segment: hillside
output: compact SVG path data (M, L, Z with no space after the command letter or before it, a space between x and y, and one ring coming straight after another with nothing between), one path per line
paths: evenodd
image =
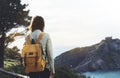
M118 39L113 39L110 37L106 37L104 41L103 39L101 42L91 46L86 47L78 48L73 49L62 54L55 58L55 66L58 67L63 67L65 66L70 67L75 70L79 72L93 71L98 70L108 70L119 69L120 67L120 40Z

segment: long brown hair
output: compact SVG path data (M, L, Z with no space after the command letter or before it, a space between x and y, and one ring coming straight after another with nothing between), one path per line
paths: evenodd
M41 16L36 16L34 17L33 17L30 23L30 29L32 32L37 29L41 30L43 33L44 29L44 25L45 27L44 20Z

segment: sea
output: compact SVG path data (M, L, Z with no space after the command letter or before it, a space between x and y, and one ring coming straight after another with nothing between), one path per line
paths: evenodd
M87 72L83 74L87 76L87 77L94 78L120 78L120 70L115 70L113 71L101 71L91 72Z

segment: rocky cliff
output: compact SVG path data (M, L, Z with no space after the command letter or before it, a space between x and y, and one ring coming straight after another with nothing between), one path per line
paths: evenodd
M106 70L119 69L120 67L120 40L118 39L112 39L111 37L107 37L106 39L101 41L100 43L90 46L86 47L78 48L73 49L62 54L55 58L55 65L56 67L60 67L64 66L71 67L73 69L78 71L79 72L93 71L98 70Z

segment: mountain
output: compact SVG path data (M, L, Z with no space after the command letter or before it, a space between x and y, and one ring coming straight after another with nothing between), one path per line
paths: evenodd
M95 71L98 70L108 70L119 69L120 67L120 40L118 39L112 39L112 37L106 37L105 40L103 40L99 43L91 46L79 48L79 47L63 53L63 54L60 55L55 58L55 67L61 67L66 66L71 68L79 72Z

